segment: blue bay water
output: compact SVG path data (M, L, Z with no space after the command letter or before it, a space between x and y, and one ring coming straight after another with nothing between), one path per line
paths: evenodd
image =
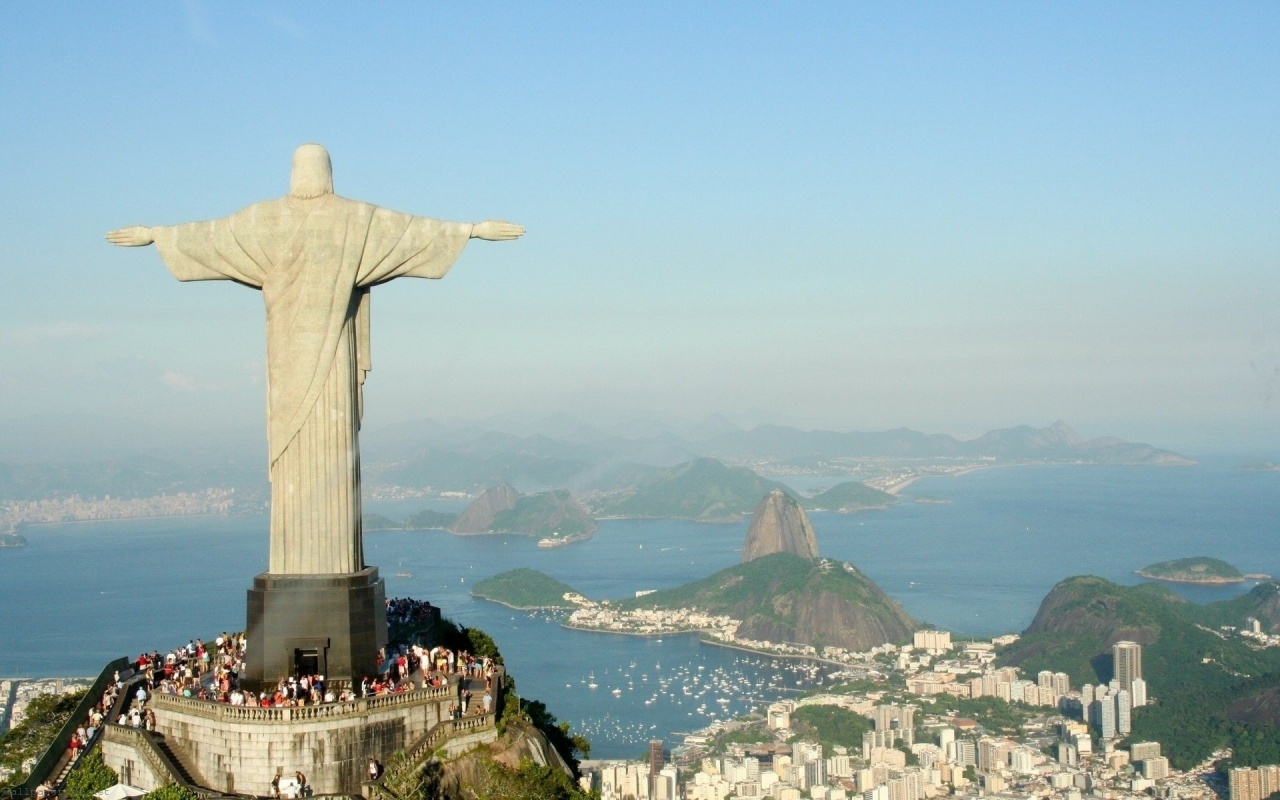
M1047 466L991 469L956 477L920 479L903 493L947 499L949 504L901 504L888 510L851 515L813 514L821 553L854 563L919 618L957 632L986 635L1025 629L1047 590L1067 576L1092 573L1125 584L1139 581L1132 571L1155 561L1194 555L1218 556L1246 571L1280 575L1280 476L1209 465L1185 468ZM428 598L461 624L483 628L497 639L524 696L542 699L555 714L590 735L596 757L637 757L647 739L703 726L714 712L722 717L809 685L826 671L808 672L801 665L704 645L687 636L652 639L568 631L547 615L530 615L470 597L470 587L480 579L521 565L543 570L595 599L630 596L639 590L677 586L738 562L747 524L710 525L658 520L605 520L593 540L563 548L539 549L532 538L519 536L458 537L439 531L370 533L366 537L366 558L381 569L389 595ZM27 548L0 550L0 676L94 674L107 660L243 627L245 590L266 562L266 519L208 517L37 526L26 528ZM399 519L425 507L457 512L460 501L407 501L367 503L367 510ZM1204 603L1248 591L1247 585L1220 588L1174 587L1192 600Z

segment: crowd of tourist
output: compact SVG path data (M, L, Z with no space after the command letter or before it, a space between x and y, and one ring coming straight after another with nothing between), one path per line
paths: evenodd
M390 626L404 626L421 625L440 621L440 609L427 602L410 598L388 598L386 602L387 621Z
M488 714L492 709L494 683L499 667L492 659L445 647L399 646L388 653L385 649L377 654L378 676L363 678L359 685L336 690L326 684L324 675L294 675L281 678L274 688L257 694L240 686L239 676L243 672L246 643L245 635L223 633L208 644L197 638L165 654L156 651L139 655L132 667L116 674L70 738L69 753L73 763L92 743L106 722L154 732L157 724L156 715L147 703L156 694L177 695L236 706L255 707L291 707L355 701L359 697L377 697L425 688L456 686L456 701L449 706L449 717L456 719L471 715ZM387 600L387 618L390 625L413 625L439 621L439 609L426 602L405 598ZM307 794L306 780L300 771L293 776L277 775L270 789L273 797L301 797ZM58 800L55 790L46 783L36 789L37 800ZM382 764L371 758L368 771L371 779L382 776ZM473 702L471 687L483 680L484 690L480 703ZM116 710L121 693L131 693L131 697Z

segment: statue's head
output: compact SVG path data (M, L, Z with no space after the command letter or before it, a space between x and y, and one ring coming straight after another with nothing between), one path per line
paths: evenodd
M319 144L309 143L298 146L293 156L290 190L290 195L299 198L311 198L333 193L331 161L327 150Z

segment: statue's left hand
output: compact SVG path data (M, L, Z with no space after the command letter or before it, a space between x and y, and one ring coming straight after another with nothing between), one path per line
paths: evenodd
M488 220L483 222L477 223L473 226L472 238L477 238L490 241L497 241L512 240L524 235L525 227L518 224L496 220Z
M131 247L151 245L155 240L150 228L145 226L132 226L107 232L106 239L114 245Z

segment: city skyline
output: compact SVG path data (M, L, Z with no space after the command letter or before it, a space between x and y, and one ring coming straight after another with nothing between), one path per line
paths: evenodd
M365 389L370 429L416 419L565 414L729 415L843 430L917 429L969 438L991 429L1063 419L1089 437L1110 435L1176 449L1277 450L1280 165L1269 132L1277 127L1280 9L1179 4L1154 12L1139 6L905 8L672 6L481 11L446 6L381 14L195 3L121 14L90 7L4 7L0 67L7 167L0 291L17 302L0 328L0 429L107 424L155 429L182 441L258 434L263 405L262 310L234 287L176 285L155 258L113 252L101 237L111 227L216 218L285 192L291 149L308 140L331 148L338 194L443 219L515 218L530 228L512 254L469 248L447 280L375 291L377 360Z

